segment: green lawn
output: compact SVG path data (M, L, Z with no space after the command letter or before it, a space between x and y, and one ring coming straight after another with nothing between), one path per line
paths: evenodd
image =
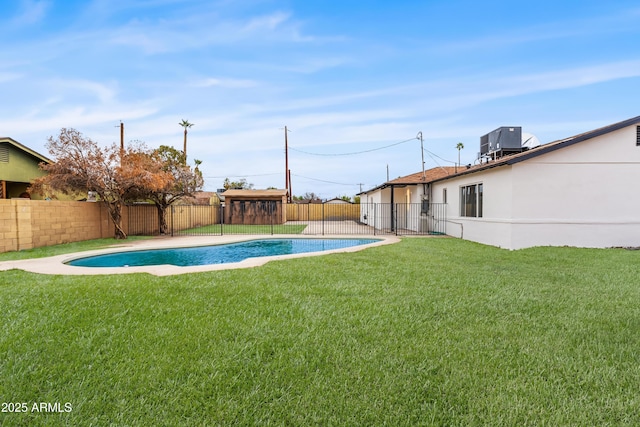
M107 238L85 241L69 243L46 247L25 250L0 253L0 261L19 260L23 259L47 257L76 252L90 250L107 248L116 245L125 245L129 242L135 240L143 240L152 238L148 236L130 236L125 240L118 240L111 238Z
M137 275L77 277L40 275L16 271L0 272L0 394L2 402L49 403L72 404L70 413L0 413L0 425L124 425L139 426L280 425L401 426L434 425L566 426L637 425L640 415L640 251L539 248L511 252L455 239L406 238L400 243L358 252L274 262L258 268L164 277Z

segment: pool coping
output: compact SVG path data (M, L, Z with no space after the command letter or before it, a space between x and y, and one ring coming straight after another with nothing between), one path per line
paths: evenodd
M261 266L271 261L358 251L377 246L396 243L400 241L398 237L392 236L335 235L329 236L291 235L224 235L216 236L160 237L147 240L126 241L122 244L103 249L64 254L50 257L0 262L0 271L14 269L18 269L35 273L54 275L102 275L146 273L158 276L165 276L192 273L256 267ZM84 267L67 265L66 263L75 259L118 252L129 251L191 247L234 243L260 239L281 239L283 238L310 239L375 239L380 241L367 244L338 249L297 254L249 258L239 262L231 263L181 267L167 264L150 266L118 267Z

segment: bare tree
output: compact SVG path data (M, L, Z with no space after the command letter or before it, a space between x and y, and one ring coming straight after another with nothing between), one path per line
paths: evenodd
M116 144L103 148L90 139L85 137L77 130L70 128L62 128L58 137L49 137L47 147L55 161L51 164L41 164L41 168L49 173L34 181L30 190L43 194L48 192L70 194L93 191L98 195L100 201L105 204L115 228L115 238L124 240L127 236L122 226L122 208L125 202L164 187L172 180L172 175L161 169L159 162L155 161L151 153L143 144L131 145L122 151Z
M168 229L166 210L173 203L181 198L193 196L195 192L201 190L203 183L203 179L201 171L199 170L200 160L195 160L196 167L193 169L186 164L186 158L184 153L172 147L162 145L154 153L154 159L159 162L162 170L170 175L173 179L164 186L151 191L147 196L156 205L158 216L160 234L166 234Z

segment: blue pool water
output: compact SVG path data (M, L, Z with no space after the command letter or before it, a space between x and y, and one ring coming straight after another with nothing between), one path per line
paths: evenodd
M307 239L287 238L283 239L272 239L254 240L237 243L207 246L121 252L76 259L66 263L73 266L96 267L118 267L159 265L168 264L178 266L191 266L239 262L248 258L325 251L344 248L377 242L377 239L331 239L311 238Z

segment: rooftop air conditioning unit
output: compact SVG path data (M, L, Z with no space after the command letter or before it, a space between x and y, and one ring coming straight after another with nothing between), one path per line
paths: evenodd
M522 131L521 127L501 127L480 137L480 156L496 152L505 153L507 152L512 153L522 151Z

